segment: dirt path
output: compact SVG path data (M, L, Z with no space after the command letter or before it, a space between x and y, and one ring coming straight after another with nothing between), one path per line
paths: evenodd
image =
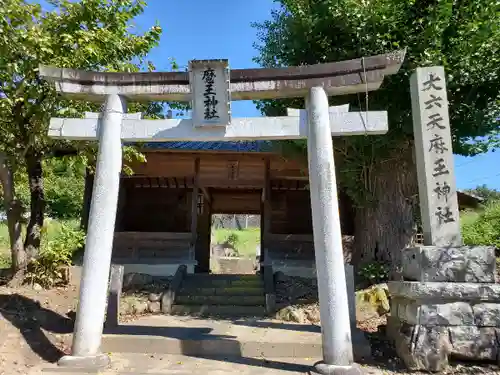
M76 287L37 291L30 287L26 287L14 289L0 286L0 333L1 337L0 346L0 374L26 374L28 369L43 362L55 362L68 350L67 346L71 339L73 324L74 312L76 308L78 292Z

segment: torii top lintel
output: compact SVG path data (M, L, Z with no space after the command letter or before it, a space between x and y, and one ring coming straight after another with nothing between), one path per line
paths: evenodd
M230 71L230 82L231 100L245 100L268 99L305 96L309 88L321 85L329 95L342 95L379 89L385 76L398 73L407 50L399 50L390 53L337 62L281 68L234 69ZM53 67L40 65L40 74L42 78L55 82L57 91L71 98L102 102L107 94L119 94L133 101L178 101L187 102L191 100L191 92L188 72L141 72L137 73L97 72Z

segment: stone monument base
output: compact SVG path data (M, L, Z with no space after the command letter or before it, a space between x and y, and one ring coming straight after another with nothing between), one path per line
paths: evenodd
M495 284L495 264L494 249L490 247L459 247L447 248L428 246L405 250L403 258L403 277L417 279L416 281L388 282L391 299L391 315L388 320L388 336L394 340L397 352L408 368L413 370L441 371L446 368L450 357L467 360L481 360L496 361L500 360L500 284Z

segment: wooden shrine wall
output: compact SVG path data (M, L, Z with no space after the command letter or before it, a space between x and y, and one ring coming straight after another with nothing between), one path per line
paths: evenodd
M313 233L310 194L309 190L272 190L271 198L270 232L264 241L271 258L276 259L314 259ZM344 194L339 194L339 207L342 230L343 235L350 235L354 229L352 208L348 199Z
M190 189L181 189L147 188L137 187L127 181L122 181L117 216L113 253L113 259L126 259L135 263L155 264L163 259L187 258L191 239L190 221L191 193Z
M139 188L132 186L127 186L126 190L125 201L121 207L120 213L121 223L121 231L148 232L190 232L190 223L191 193L190 189L160 188Z

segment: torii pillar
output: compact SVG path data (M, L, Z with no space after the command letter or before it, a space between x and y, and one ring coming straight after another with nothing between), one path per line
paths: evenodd
M362 370L354 363L345 276L332 141L332 135L384 134L387 130L387 113L370 111L369 122L367 113L329 111L328 96L376 90L382 83L384 76L398 72L404 57L404 50L393 53L342 62L289 68L234 70L229 72L226 60L204 60L190 62L190 73L104 73L40 67L41 77L55 81L57 90L69 97L105 101L104 111L100 119L51 119L49 135L56 138L80 140L99 140L99 149L84 259L80 296L71 355L61 358L59 365L90 368L103 367L109 364L109 357L100 351L110 266L121 165L121 142L157 142L187 140L208 141L228 141L258 139L308 139L309 178L312 207L314 242L322 327L323 361L315 365L315 371L324 374L359 374ZM231 119L230 100L306 97L307 108L294 116L242 119ZM124 115L126 99L133 101L155 100L170 101L191 101L193 105L193 120L140 120Z

